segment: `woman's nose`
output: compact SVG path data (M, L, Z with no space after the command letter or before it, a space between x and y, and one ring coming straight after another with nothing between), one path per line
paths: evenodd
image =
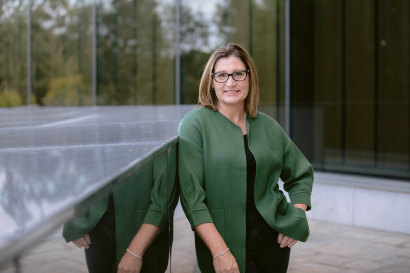
M232 75L230 75L227 80L226 83L226 85L230 86L235 84L237 82L233 79Z

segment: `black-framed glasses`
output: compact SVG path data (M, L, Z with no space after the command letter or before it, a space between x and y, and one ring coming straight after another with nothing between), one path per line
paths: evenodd
M213 79L217 82L222 83L226 82L229 78L230 75L235 81L242 81L246 80L248 73L250 72L248 68L247 70L237 71L234 72L229 74L229 73L224 72L212 73L212 75Z

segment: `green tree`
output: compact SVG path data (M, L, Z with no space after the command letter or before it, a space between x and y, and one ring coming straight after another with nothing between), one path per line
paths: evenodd
M0 37L2 37L0 40L0 105L5 106L13 106L25 103L24 99L26 96L26 45L26 20L27 11L23 1L0 1Z

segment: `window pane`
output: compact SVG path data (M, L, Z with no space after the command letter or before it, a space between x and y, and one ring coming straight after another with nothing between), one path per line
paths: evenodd
M251 0L231 1L211 1L204 7L201 2L184 0L182 4L181 29L182 57L181 55L182 71L182 96L181 103L197 103L199 82L206 62L214 49L227 42L239 43L247 49L254 59L258 72L260 87L260 109L284 122L284 116L282 112L284 100L284 1Z
M7 0L5 1L0 1L0 37L2 37L0 40L0 107L5 107L16 106L26 104L27 90L27 5L26 1L19 1Z
M314 164L317 170L335 171L403 178L408 179L410 175L409 138L410 121L409 92L409 33L408 23L409 17L409 1L365 1L343 0L334 1L316 0L314 1L293 1L292 8L292 115L292 137Z
M98 104L102 105L125 104L172 104L174 100L174 49L173 26L174 22L173 7L173 1L123 0L113 0L111 1L100 1L98 8L97 63L98 75L97 84Z
M32 84L32 93L36 104L47 106L66 105L89 105L92 103L91 94L91 84L92 80L91 65L91 41L92 37L91 12L91 6L90 1L78 1L74 3L65 1L45 1L35 0L32 7L31 40L32 68L31 72Z

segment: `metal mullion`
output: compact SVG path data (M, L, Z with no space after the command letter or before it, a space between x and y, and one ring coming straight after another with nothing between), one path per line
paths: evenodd
M180 45L180 16L181 0L175 0L175 43L174 47L175 59L175 80L174 78L175 84L175 104L180 106L181 102L181 66Z
M290 79L290 50L291 43L290 38L291 40L290 33L290 0L285 0L285 129L286 133L290 136L290 131L291 127L290 120L291 116L290 115L290 90L291 86Z
M31 78L32 80L31 69L32 64L31 47L31 16L32 4L32 0L29 0L28 4L27 13L28 18L27 21L27 105L30 105L31 103L32 83Z

